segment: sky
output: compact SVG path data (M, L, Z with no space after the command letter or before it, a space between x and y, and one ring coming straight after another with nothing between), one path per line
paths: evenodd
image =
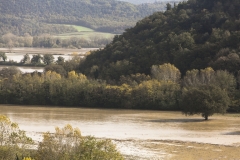
M122 1L129 2L135 4L148 3L160 2L169 1L181 1L179 0L119 0L117 1Z

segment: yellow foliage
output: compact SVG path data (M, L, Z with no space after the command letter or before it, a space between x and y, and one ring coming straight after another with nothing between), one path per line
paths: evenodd
M76 52L74 52L70 55L74 56L78 56L78 53Z
M7 116L3 115L0 115L0 125L2 129L3 125L11 125L11 121L10 120Z
M24 131L20 130L18 124L16 123L11 122L11 121L8 117L4 115L0 115L0 146L6 146L10 145L13 146L15 145L24 148L26 146L27 148L27 145L32 143L32 139L26 136Z
M78 77L78 76L75 71L72 71L68 72L68 78L71 79L77 79Z
M68 125L65 125L62 129L58 127L55 128L56 134L57 135L63 135L72 136L80 138L81 136L81 131L77 128L74 129L70 124L66 124Z
M87 80L87 77L83 74L79 73L81 74L77 74L75 71L71 71L69 72L68 73L68 79L73 80L78 80L83 81Z
M181 73L180 73L179 69L178 69L173 65L169 63L165 63L165 64L157 66L158 65L153 65L151 69L152 74L154 78L160 81L170 81L177 82L179 81L181 77Z
M57 73L54 71L47 71L45 74L45 79L48 80L60 80L61 79L61 75Z
M144 90L150 95L154 92L155 88L157 88L161 86L161 82L160 82L156 80L148 80L150 81L145 81L138 86L140 90Z
M56 127L56 132L52 134L48 132L43 134L43 141L39 144L36 156L37 159L41 159L50 160L54 159L61 160L68 160L72 159L76 160L79 159L88 160L95 159L108 160L112 159L117 160L123 160L123 158L120 153L116 150L116 146L109 140L97 140L96 138L89 136L81 136L81 132L78 128L74 129L71 125L67 124L66 126L62 128Z
M91 51L89 51L84 54L87 56L91 54Z
M204 69L201 69L201 72L204 73L213 73L215 71L210 67L208 67Z
M78 79L83 80L87 80L87 77L83 74L80 73L78 76Z

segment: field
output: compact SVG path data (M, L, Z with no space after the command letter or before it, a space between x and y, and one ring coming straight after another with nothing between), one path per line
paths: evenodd
M71 26L77 30L77 32L66 33L54 35L56 37L63 38L61 39L66 39L72 37L76 37L81 38L88 39L92 40L90 39L109 38L113 38L115 34L102 32L98 32L92 29L86 27L74 25L65 25L67 26Z

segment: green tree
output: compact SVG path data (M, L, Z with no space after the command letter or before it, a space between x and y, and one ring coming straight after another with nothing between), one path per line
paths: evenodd
M219 113L223 114L227 112L226 111L230 103L230 100L228 95L227 92L216 86L210 85L198 85L200 86L189 88L191 89L185 89L183 92L183 97L180 105L182 109L182 112L186 115L202 114L202 116L206 119L204 120L208 120L208 117L213 115L215 113Z
M5 62L7 59L6 53L4 52L0 52L0 59L1 59Z
M167 3L166 8L167 10L171 10L172 7L170 3Z
M34 54L31 60L31 63L34 64L41 64L41 62L43 59L43 57L39 54L35 55Z
M23 60L22 58L21 63L26 64L30 63L30 58L29 54L25 54L23 57Z
M64 61L65 61L64 57L60 56L59 56L56 62L58 65L63 65Z
M51 54L44 54L43 59L44 64L48 65L54 62L54 56Z

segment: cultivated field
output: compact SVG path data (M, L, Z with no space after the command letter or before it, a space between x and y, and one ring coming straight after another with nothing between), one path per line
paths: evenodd
M78 30L78 32L74 32L61 34L55 35L53 36L58 37L64 39L66 39L71 37L75 37L87 39L93 40L92 39L109 38L113 38L115 34L103 32L99 32L89 28L81 26L73 25L65 25L67 26L71 26Z

